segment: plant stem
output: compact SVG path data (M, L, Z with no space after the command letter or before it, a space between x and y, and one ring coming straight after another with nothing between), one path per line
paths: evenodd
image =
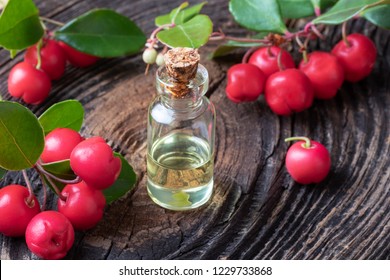
M168 23L170 24L165 24L160 26L153 31L150 36L151 41L152 40L156 37L157 33L167 28L172 28L176 26L175 23Z
M283 49L281 49L277 56L277 62L279 70L281 71L285 70L285 68L281 60Z
M37 62L36 69L40 70L41 68L42 59L41 58L41 50L43 42L42 39L40 39L36 46L37 56Z
M27 170L22 170L22 173L26 184L29 192L29 195L27 199L26 200L27 204L31 207L33 206L33 202L34 194L33 189L32 187L26 171Z
M226 36L224 33L220 32L213 32L209 38L209 41L213 41L228 40L239 42L256 43L260 43L269 44L271 40L265 39L246 38L235 37L231 36ZM215 36L216 35L218 36Z
M344 23L343 21L342 28L342 38L347 47L351 47L351 45L349 41L347 39L347 33L346 29L347 21L345 21Z
M44 169L40 163L38 163L34 166L37 168L38 172L42 173L47 177L49 177L57 181L58 182L65 184L76 184L82 181L80 177L78 176L74 179L72 180L68 180L60 178L52 174Z
M248 63L248 62L250 55L259 47L253 47L249 49L248 49L244 55L242 59L242 63L244 64Z
M58 188L54 181L49 177L51 176L47 176L45 173L45 177L51 185L57 195L61 200L66 201L66 197L62 195L60 190Z
M46 207L47 199L47 186L46 182L42 173L38 172L39 175L43 186L43 201L41 205L41 211L44 211Z
M311 141L308 137L302 136L298 136L296 137L290 137L285 139L285 142L296 141L305 141L305 142L302 146L305 148L311 148Z
M53 24L59 26L64 26L65 24L61 22L55 20L49 19L51 18L43 17L41 15L40 19L43 21L45 21Z
M316 6L314 9L315 14L317 17L321 15L321 11L320 7Z

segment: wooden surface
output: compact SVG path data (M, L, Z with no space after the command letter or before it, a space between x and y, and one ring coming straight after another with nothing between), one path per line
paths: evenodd
M110 144L124 155L134 167L138 177L137 187L130 194L107 207L104 218L94 229L84 232L77 232L75 244L66 258L71 259L390 259L390 158L390 87L389 83L390 55L389 32L378 28L360 19L349 25L349 30L369 35L378 47L378 58L373 72L367 79L355 84L345 83L335 98L329 101L316 101L310 110L288 117L277 117L267 107L263 99L253 103L236 105L227 99L224 92L227 68L240 60L240 54L213 61L203 59L202 63L209 69L211 81L209 94L217 109L217 132L215 178L215 191L210 203L198 210L187 212L175 212L162 209L151 201L146 192L145 160L147 107L156 93L153 73L145 77L141 55L102 60L95 66L85 69L68 68L65 77L54 83L50 98L42 105L29 107L38 115L55 102L72 98L80 100L85 106L86 118L83 130L84 135L99 135L110 140ZM65 22L94 7L109 7L131 18L148 34L153 30L154 18L175 8L181 1L112 0L86 1L35 0L43 16ZM330 150L333 163L331 173L325 181L317 185L303 186L293 182L286 172L284 158L288 146L282 139L293 135L306 135L323 143ZM222 28L226 33L243 36L245 32L234 24L227 7L227 0L210 0L203 10L214 21L215 29ZM0 236L0 259L37 259L28 250L23 239ZM12 61L5 51L0 51L0 91L4 99L9 100L6 81L11 67L23 58L21 53ZM340 30L332 27L325 32L327 40L311 44L313 48L327 50L340 39ZM23 182L19 173L9 173L0 185L16 182ZM42 189L35 173L31 172L37 194L42 194ZM55 199L51 193L47 207L55 207ZM202 48L203 57L212 50L212 46ZM299 54L293 50L294 57L299 61Z

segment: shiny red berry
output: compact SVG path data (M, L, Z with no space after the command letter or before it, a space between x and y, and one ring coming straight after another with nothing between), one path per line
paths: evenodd
M52 80L56 80L60 78L64 73L66 65L66 55L63 50L56 41L49 39L45 39L41 48L41 53L40 51L41 59L41 68ZM35 67L38 61L37 46L35 45L28 48L26 52L23 60L29 63Z
M70 63L72 65L76 67L87 67L92 65L98 61L99 59L98 57L81 52L61 41L60 40L59 44L63 49L66 54L67 58L67 59Z
M45 144L43 152L41 155L41 158L44 163L54 162L69 159L72 151L78 144L84 140L79 133L71 129L67 128L57 128L46 135L45 140Z
M325 179L329 172L331 167L331 159L328 150L321 143L302 137L293 137L285 140L287 141L300 140L292 145L288 150L286 157L286 168L289 173L296 182L303 184L318 183Z
M61 259L65 256L72 246L74 242L74 230L72 225L68 219L62 214L56 211L44 211L35 216L28 225L26 231L26 242L29 249L36 255L41 258L50 260Z
M266 77L267 78L272 74L276 72L280 71L277 59L278 55L282 50L281 58L281 62L282 66L286 69L291 68L295 68L295 63L290 53L276 46L270 47L264 47L260 48L253 53L250 57L248 63L255 65L262 70Z
M96 189L88 186L84 181L77 184L70 184L65 186L61 193L61 194L65 199L58 198L58 211L66 216L70 220L75 230L86 230L95 226L103 217L103 211L106 204L106 201L102 191Z
M260 96L263 91L265 82L265 76L261 70L257 67L251 64L236 64L229 69L227 75L228 78L226 90L227 97L231 100L238 103L241 102L247 102L254 101Z
M29 196L29 192L27 188L20 185L9 185L0 189L0 233L5 235L14 237L19 236L24 236L26 228L31 219L40 212L40 206L37 199L34 195L31 201L28 201Z
M344 69L345 73L345 80L352 82L356 82L368 76L371 72L374 67L375 62L377 54L377 51L374 43L367 37L363 35L358 33L354 33L347 36L348 45L342 40L334 46L332 50L332 54L336 56L339 60Z
M310 107L313 101L314 95L313 88L309 79L304 73L297 69L288 69L272 74L267 80L265 90L265 100L273 112L279 115L289 115L295 112L300 112Z
M44 72L35 68L35 67L30 64L26 62L20 62L12 68L8 78L8 91L13 97L22 98L26 103L31 104L37 104L41 103L48 97L51 87L51 82L48 75Z
M121 170L121 160L117 157L115 157L111 148L102 137L93 137L83 141L76 146L73 150L70 157L70 164L73 171L84 181L91 187L101 190L110 187L115 182L119 175Z
M319 99L329 99L335 96L338 90L341 86L344 80L344 70L337 58L333 55L329 53L321 51L316 51L308 54L308 60L306 63L303 59L299 66L299 70L301 70L310 80L313 86L314 92L315 97Z

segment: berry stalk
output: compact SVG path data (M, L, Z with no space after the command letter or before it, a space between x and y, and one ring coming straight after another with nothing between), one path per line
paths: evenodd
M285 142L298 141L305 141L305 142L302 146L305 148L311 148L311 140L307 137L302 136L298 136L296 137L290 137L285 139Z

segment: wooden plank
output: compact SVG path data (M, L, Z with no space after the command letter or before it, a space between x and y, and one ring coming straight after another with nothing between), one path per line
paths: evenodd
M51 96L43 105L30 107L38 114L55 102L71 98L81 100L87 111L83 132L85 136L98 135L111 140L110 144L124 155L134 167L139 179L134 191L122 199L107 207L103 220L93 230L77 233L75 245L68 255L67 259L390 259L390 170L389 166L390 134L390 89L388 77L390 66L390 33L359 19L349 26L350 31L364 33L374 40L378 48L378 58L374 71L367 79L355 84L345 83L336 97L328 101L315 101L314 106L305 112L288 117L277 117L267 107L263 99L247 104L234 104L225 97L226 71L231 65L238 62L240 57L236 55L214 61L204 59L211 47L202 48L203 63L209 71L211 84L209 94L217 109L217 140L216 147L215 192L210 203L198 210L187 212L173 212L158 207L148 198L145 187L145 160L147 107L155 94L154 75L143 76L144 66L139 56L101 60L96 66L85 69L68 68L65 76L54 84ZM323 182L315 186L302 186L293 182L285 170L284 157L288 147L282 140L292 135L307 135L325 144L331 150L333 166L330 176ZM134 19L148 35L152 30L155 16L166 13L182 1L131 1L131 5L118 0L80 1L36 1L42 14L57 20L66 21L94 7L107 7L112 8ZM212 19L216 27L222 27L226 33L243 35L245 31L236 27L227 11L227 1L213 0L206 5L205 11ZM28 250L23 239L0 236L0 259L37 259ZM6 81L10 68L23 58L21 53L12 62L5 51L0 51L0 92L8 99ZM331 27L326 30L327 40L311 44L312 49L329 50L340 38L340 29ZM1 187L11 182L24 182L19 174L11 173L0 183ZM37 193L43 193L36 174L31 172ZM51 193L47 207L55 208L55 198ZM293 50L294 58L299 61L297 50Z

